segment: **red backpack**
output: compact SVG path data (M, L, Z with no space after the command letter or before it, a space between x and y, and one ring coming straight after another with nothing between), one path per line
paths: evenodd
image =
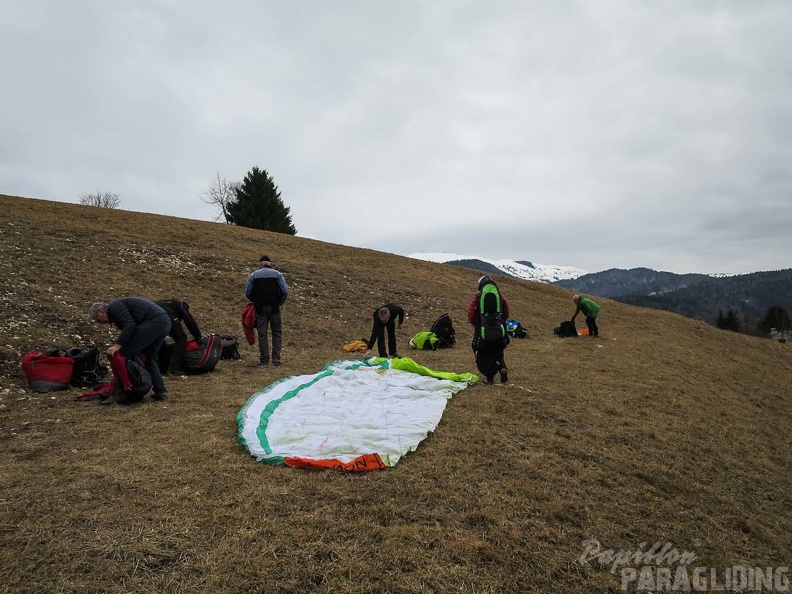
M71 383L74 366L74 359L70 357L53 355L37 351L24 355L22 361L22 368L30 387L36 392L46 392L67 389Z

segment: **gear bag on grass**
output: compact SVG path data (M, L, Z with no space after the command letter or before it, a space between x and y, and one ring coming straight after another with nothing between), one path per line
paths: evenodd
M449 348L455 347L456 339L455 329L453 327L452 320L448 314L444 313L435 321L430 330L438 339L434 347L438 349Z
M116 351L110 359L110 367L112 371L112 381L95 386L93 391L78 396L77 400L104 400L116 394L123 394L116 402L124 404L139 403L152 388L151 377L142 359L138 357L128 359Z
M104 382L109 371L108 367L100 363L100 357L98 347L88 349L73 348L66 351L66 356L71 357L74 361L74 366L71 381L71 385L75 387L92 387Z
M560 337L577 337L578 333L574 322L569 320L567 320L562 322L554 327L554 333Z
M479 317L480 321L477 329L477 337L485 342L503 342L508 336L503 318L502 302L498 288L493 282L482 286L479 302Z
M423 331L418 333L409 340L409 347L413 349L422 350L435 350L439 347L437 345L439 341L438 337L432 331Z
M518 338L526 338L528 334L527 330L522 326L519 320L506 320L506 328L509 335Z
M188 341L184 358L184 370L191 373L202 373L212 371L216 366L222 355L222 337L217 334L210 334L203 337L201 341Z
M74 366L74 359L62 355L63 351L58 350L48 354L38 351L32 352L23 356L22 367L29 385L34 392L47 392L68 389L71 382Z
M121 384L127 396L134 401L139 401L152 389L152 379L141 358L137 357L125 359L125 367L128 383ZM125 358L116 352L116 357Z
M242 359L238 349L238 340L236 336L222 335L221 340L222 346L221 359L232 359L237 360Z
M368 348L368 342L364 339L350 341L344 345L343 344L342 350L347 353L354 352L365 352Z
M111 381L100 386L96 392L102 400L117 392L124 392L124 398L120 403L130 403L139 402L152 389L152 381L151 376L145 365L143 355L127 358L116 351L110 359L110 365L113 375Z

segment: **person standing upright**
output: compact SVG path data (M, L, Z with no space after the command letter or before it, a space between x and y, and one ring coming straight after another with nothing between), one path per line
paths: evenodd
M398 318L398 329L401 330L405 315L403 308L393 303L389 303L376 309L373 314L373 324L371 336L367 344L368 350L364 353L364 357L368 357L371 353L375 340L377 344L379 357L385 357L389 355L398 359L396 335L396 318ZM385 332L386 328L388 332L388 348L387 353L385 347Z
M572 299L576 303L577 307L571 319L573 323L575 318L581 310L586 317L585 320L589 333L589 337L598 337L598 328L596 320L600 310L600 306L591 299L578 295L574 295Z
M508 374L504 351L510 342L505 324L510 314L508 302L490 276L486 275L480 278L478 282L478 290L470 302L468 310L468 321L475 327L472 345L476 363L478 369L485 377L481 384L488 385L493 385L495 375L499 374L501 383L508 383Z
M270 360L270 355L268 335L268 328L271 329L272 341L271 360L276 366L281 364L282 332L281 306L286 302L289 290L284 276L272 267L269 256L263 254L259 261L259 269L255 271L249 276L245 291L246 298L254 304L256 311L256 323L258 334L261 365L267 365Z

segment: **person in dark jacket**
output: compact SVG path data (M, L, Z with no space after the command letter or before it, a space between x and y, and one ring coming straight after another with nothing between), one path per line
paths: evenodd
M187 328L195 341L201 342L202 336L199 327L190 312L188 303L177 299L157 300L155 303L167 312L171 319L171 327L168 335L174 340L167 371L171 375L181 375L185 373L183 366L187 343L187 335L182 324L182 321Z
M255 305L256 313L256 322L259 340L260 360L260 365L267 365L270 360L268 333L268 326L272 334L272 363L277 366L281 364L282 334L282 327L281 306L285 303L289 293L289 289L284 277L280 272L272 268L269 256L263 254L259 261L259 269L255 271L249 276L245 291L246 298Z
M167 400L168 393L157 363L157 355L171 327L171 319L167 312L155 303L149 300L137 297L124 297L105 303L95 303L90 307L90 317L98 323L112 323L122 331L112 346L105 352L110 359L117 351L126 358L133 358L142 354L145 359L145 366L151 376L154 393L153 398L157 400Z
M572 299L576 303L577 307L571 319L573 323L575 318L581 310L586 317L585 320L589 333L589 337L598 337L598 328L596 320L600 310L600 306L591 299L578 295L574 295Z
M373 313L373 324L371 336L367 344L367 350L364 354L364 358L370 356L375 340L377 344L379 357L386 357L389 353L391 357L400 357L397 352L396 329L396 320L398 317L398 329L401 330L405 315L404 309L393 303L389 303L376 309ZM385 332L386 328L388 332L388 348L387 353L385 347Z
M490 276L486 275L480 278L478 282L478 290L469 304L468 313L468 320L475 328L472 346L478 370L486 377L481 383L485 385L493 385L495 374L499 374L501 383L508 383L508 374L504 351L509 341L504 327L504 339L500 341L486 341L478 339L481 326L480 300L483 288L487 285L493 285L497 290L501 305L501 319L504 323L510 316L509 303Z

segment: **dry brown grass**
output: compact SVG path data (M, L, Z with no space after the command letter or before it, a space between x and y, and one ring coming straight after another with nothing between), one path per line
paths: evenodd
M594 563L579 565L583 539L597 539L610 549L636 549L641 542L671 541L679 550L695 552L700 566L788 566L792 557L792 439L791 434L792 350L780 344L721 331L691 319L602 300L601 339L556 339L551 328L573 312L569 291L505 277L498 281L531 338L513 341L506 354L513 386L471 387L451 400L436 432L391 470L359 475L297 470L256 463L236 441L235 415L249 395L284 375L313 372L341 357L343 343L368 335L371 310L392 299L409 312L400 344L448 310L459 334L456 350L409 353L420 363L439 370L475 372L465 311L479 272L371 251L199 221L0 196L0 481L0 592L611 592L619 589L618 576ZM203 331L242 335L240 320L245 279L265 251L287 278L293 291L284 310L284 367L258 368L255 348L242 346L243 361L223 361L211 375L168 380L171 401L126 407L74 401L77 391L37 395L28 390L20 369L21 355L32 350L110 343L114 331L87 323L89 303L125 295L188 298Z

